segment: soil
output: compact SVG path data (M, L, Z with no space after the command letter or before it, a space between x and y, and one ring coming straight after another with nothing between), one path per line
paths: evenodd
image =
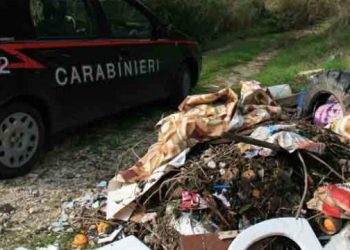
M62 203L73 199L95 187L102 180L108 181L119 169L128 166L137 160L138 156L144 154L149 146L156 140L154 125L162 115L159 107L155 115L151 107L146 110L134 111L111 118L105 119L94 124L58 135L54 138L50 147L41 160L30 173L25 176L13 179L0 181L0 249L12 249L22 246L29 247L41 238L37 235L45 235L43 241L47 238L53 221L59 216Z

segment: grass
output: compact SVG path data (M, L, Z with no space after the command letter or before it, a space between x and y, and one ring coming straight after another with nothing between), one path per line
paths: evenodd
M305 38L295 42L289 46L284 48L273 60L269 62L264 70L253 78L263 83L268 86L271 85L283 83L289 83L294 90L300 90L305 86L305 82L297 80L297 75L299 72L313 69L338 70L348 70L350 67L350 32L342 33L334 33L324 32L324 33Z
M205 91L209 83L213 82L217 76L222 76L228 74L230 70L233 66L247 62L251 60L264 51L270 48L276 44L282 39L283 35L269 35L264 37L256 38L252 38L241 41L226 48L220 51L211 53L204 56L203 61L203 66L201 74L200 80L194 92L201 92Z
M233 66L244 63L254 59L259 54L273 47L280 42L287 41L286 45L282 48L280 53L268 63L263 71L251 78L259 81L268 86L278 84L289 83L296 92L306 86L306 82L297 78L298 72L321 68L327 70L350 70L350 32L345 32L347 29L339 29L339 32L334 32L335 28L328 22L312 28L312 30L316 31L314 35L310 35L298 40L294 40L290 39L291 32L272 35L254 36L254 32L247 30L247 35L252 37L232 43L225 48L216 52L210 52L205 55L203 59L203 66L200 80L194 92L197 93L210 91L209 84L214 83L217 78L227 76ZM206 45L206 48L211 47L221 47L231 39L239 37L239 33L238 34L226 35ZM256 35L260 33L258 28ZM328 31L333 29L333 32Z
M75 233L63 233L58 236L52 233L43 232L38 234L33 233L27 234L22 238L18 238L12 242L13 246L12 244L2 249L7 250L13 250L20 246L25 247L29 249L36 249L42 247L47 247L50 245L56 245L61 249L71 249L71 243L75 235Z
M240 29L236 32L230 32L225 34L221 34L220 36L215 39L210 40L205 42L201 44L201 48L204 52L215 49L220 48L229 44L239 39L243 39L256 37L260 37L265 36L269 34L275 33L275 29L270 25L264 24L256 24L258 25L245 29Z

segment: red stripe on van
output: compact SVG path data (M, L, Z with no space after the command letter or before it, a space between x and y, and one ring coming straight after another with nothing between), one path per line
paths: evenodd
M8 67L13 69L17 68L28 69L41 69L46 67L44 65L32 59L20 51L24 49L37 49L60 48L82 47L101 46L111 46L134 45L143 45L152 44L158 45L165 44L177 46L180 45L186 45L197 46L198 44L197 42L184 40L169 40L165 39L155 40L145 40L140 39L136 40L92 40L86 41L82 40L76 41L46 41L16 42L12 43L0 44L0 49L11 55L15 56L23 62L15 63L10 63Z

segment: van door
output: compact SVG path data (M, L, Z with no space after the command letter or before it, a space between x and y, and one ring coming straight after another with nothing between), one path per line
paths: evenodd
M111 50L111 54L117 62L119 70L119 80L116 84L116 90L120 100L124 106L130 106L158 99L166 96L167 90L165 82L167 78L167 69L169 60L164 53L160 53L162 46L168 46L152 39L153 26L148 18L138 9L126 1L122 0L99 0L100 5L105 15L109 25L110 31L109 38L116 43Z
M118 106L118 100L114 91L113 80L115 68L109 57L110 51L110 43L101 39L103 32L96 14L90 0L31 0L31 13L37 36L36 40L24 46L23 51L42 66L34 75L30 75L28 81L29 90L33 89L42 91L44 95L48 95L58 109L59 116L58 121L62 123L62 127L76 125L104 115L112 111L111 105Z

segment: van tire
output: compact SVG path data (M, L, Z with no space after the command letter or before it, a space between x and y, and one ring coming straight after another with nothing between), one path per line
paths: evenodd
M193 84L193 75L190 67L187 63L183 63L179 68L175 77L175 81L172 85L171 93L169 98L169 102L172 108L177 108L180 103L190 94Z
M37 160L45 144L45 127L40 113L35 109L24 103L12 103L1 108L0 115L0 179L4 179L16 177L28 173Z

